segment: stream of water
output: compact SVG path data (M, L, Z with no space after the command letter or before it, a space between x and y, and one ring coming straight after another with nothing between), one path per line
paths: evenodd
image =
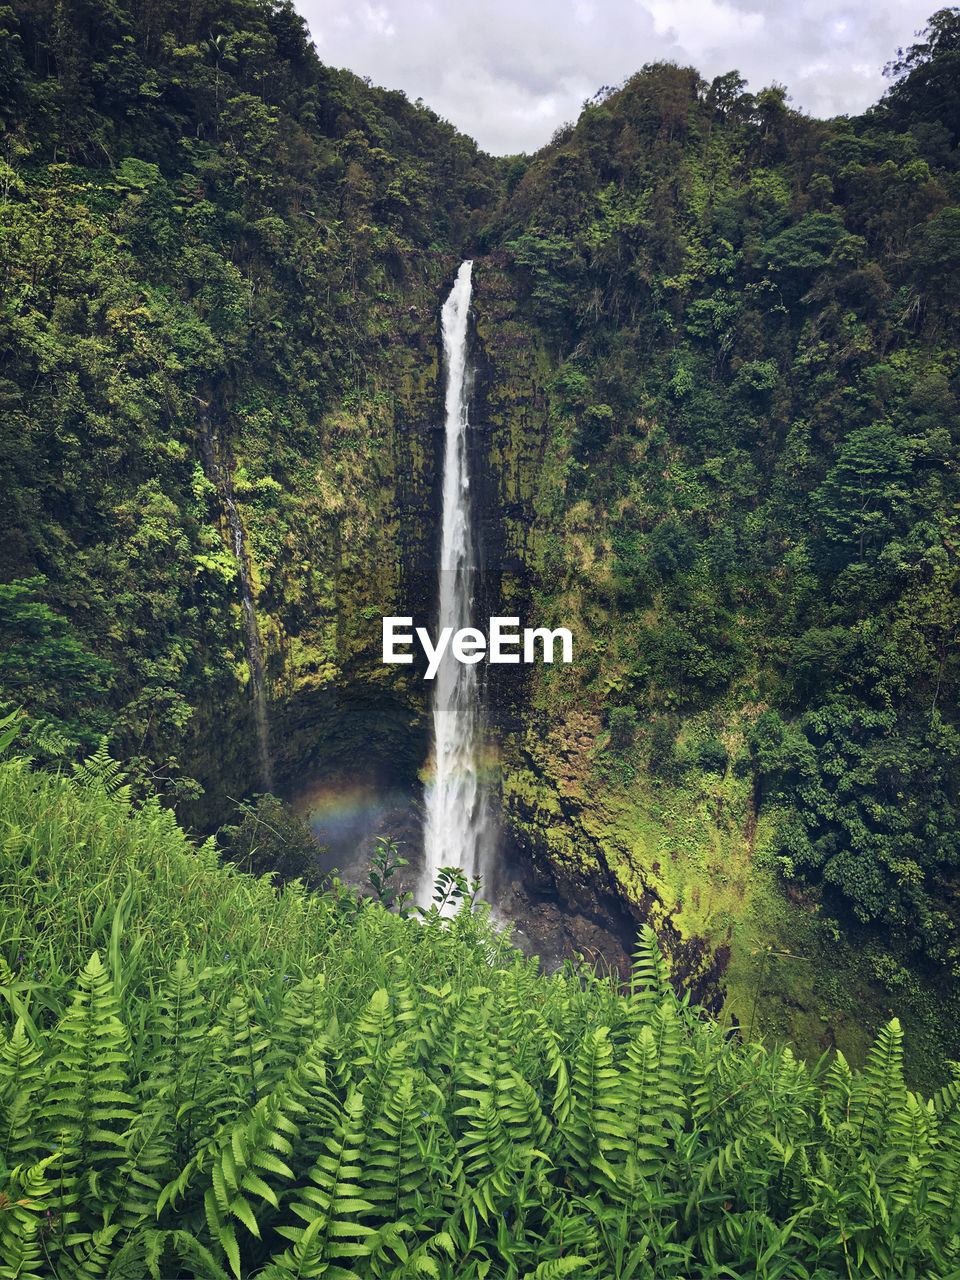
M305 782L292 800L294 810L309 822L325 849L319 860L322 871L336 870L345 883L370 892L368 876L378 836L393 840L408 863L391 878L389 892L398 897L409 891L420 906L430 906L439 869L453 866L482 879L495 921L514 923L514 940L527 954L537 954L548 972L579 952L628 971L632 928L624 922L607 923L602 916L615 916L615 908L600 910L567 901L532 871L529 861L500 837L483 769L490 750L476 666L455 660L448 645L432 686L432 772L421 800L419 789L379 779L373 766L369 777L333 776ZM462 264L441 314L445 379L444 446L438 589L438 633L447 626L455 632L474 623L475 544L469 470L470 369L468 355L472 262Z
M275 789L271 752L263 653L252 590L243 524L234 497L229 465L222 464L219 435L212 428L205 414L201 414L200 423L207 474L214 484L226 512L238 569L246 656L251 675L254 723L256 736L261 789L269 793Z
M425 792L424 864L416 895L421 905L429 905L437 875L442 867L459 867L470 877L489 878L489 849L492 837L489 806L478 768L483 746L483 722L476 665L456 661L448 647L435 678L432 703L434 749L433 776ZM468 461L469 397L468 327L472 282L472 261L463 262L442 311L443 354L446 376L441 538L438 592L438 633L449 627L454 632L472 624L474 558Z

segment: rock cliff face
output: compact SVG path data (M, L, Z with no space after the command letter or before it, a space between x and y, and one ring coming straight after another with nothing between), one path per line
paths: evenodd
M435 608L439 478L442 455L442 377L437 299L456 261L439 255L424 255L417 285L399 295L380 317L385 336L382 357L354 405L329 413L317 426L310 453L300 461L304 479L295 524L286 537L280 569L264 582L251 541L257 616L264 649L272 761L278 790L291 793L307 778L331 774L365 783L412 785L429 751L428 692L419 667L383 666L381 617L393 614L413 615L415 626L429 624ZM231 703L203 706L195 720L194 755L188 760L207 792L195 815L205 826L219 819L225 799L257 789L247 691ZM241 517L250 516L242 494L236 498ZM229 537L226 507L221 529Z
M562 431L569 421L556 390L557 356L526 314L519 285L502 254L475 257L471 350L474 369L470 468L479 556L477 618L516 614L524 625L570 626L576 636L573 666L485 666L484 698L496 753L502 840L496 897L536 938L535 948L555 956L578 953L626 971L638 922L654 923L679 981L701 1002L744 1025L758 997L766 1026L809 1047L838 1043L856 1058L865 1033L839 1001L829 1004L813 959L818 947L808 903L783 897L769 857L770 823L758 822L749 775L694 771L672 782L620 768L610 752L603 665L629 651L634 623L621 611L612 581L611 512L571 502ZM381 663L381 617L412 614L415 625L434 625L443 436L439 308L457 269L456 257L425 256L416 282L383 311L383 352L359 399L318 422L313 452L305 462L313 492L288 540L282 571L257 584L257 611L265 647L274 765L281 789L292 795L316 777L376 788L414 790L430 749L429 694L419 653L412 668ZM207 808L256 787L248 692L201 709L197 719L197 772L208 788ZM727 708L723 731L730 758L741 753L754 708ZM757 987L761 948L790 953ZM712 731L709 713L687 714L684 731L694 740Z
M637 806L597 770L596 757L605 735L597 694L584 688L592 657L618 627L615 609L565 592L557 560L558 540L563 531L565 494L555 440L557 411L550 398L556 360L523 313L516 281L508 274L503 254L474 260L474 390L471 470L483 568L477 614L519 616L522 625L572 625L577 637L571 670L526 665L486 667L485 699L498 756L502 837L502 870L498 893L504 910L537 919L549 933L551 908L558 903L566 920L566 949L592 949L625 972L638 923L649 920L659 926L680 978L700 1000L718 1005L722 1000L719 981L728 966L733 928L729 900L698 887L685 915L675 896L695 874L666 875L662 863L674 868L679 852L657 859L631 829ZM746 845L746 828L753 820L749 803L741 796L740 826L724 821L722 840ZM698 839L710 846L722 839L708 818ZM645 815L658 840L669 830ZM684 847L684 863L703 851ZM565 931L557 924L558 947ZM609 566L597 565L601 578Z

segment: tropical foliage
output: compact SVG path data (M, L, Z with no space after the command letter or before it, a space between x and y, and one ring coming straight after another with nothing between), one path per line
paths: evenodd
M519 842L582 885L585 861L635 911L660 912L662 941L733 956L729 989L750 1010L752 934L777 934L786 911L810 929L804 959L817 974L802 1002L786 976L783 1004L805 1007L804 1047L829 1044L840 1021L809 1031L831 982L848 1025L886 1017L890 998L915 994L926 1034L909 1037L910 1081L943 1082L943 1058L955 1055L960 964L960 664L957 320L960 316L958 9L942 9L889 66L890 91L864 116L819 122L792 110L781 86L749 91L736 70L707 83L694 69L654 63L592 101L536 155L494 160L424 106L320 63L289 0L15 0L0 6L0 716L21 708L20 746L46 766L77 759L105 736L139 797L157 792L203 832L231 818L222 843L244 871L308 876L313 847L272 799L229 803L259 790L251 693L270 702L278 788L311 760L414 782L425 757L423 682L385 684L376 633L381 612L430 611L434 587L438 303L461 255L477 254L475 347L486 563L510 565L511 607L575 625L582 661L516 679L490 702L501 722L507 820ZM277 1010L286 947L297 976L348 961L357 992L399 994L359 925L407 956L407 926L364 907L343 956L339 920L354 907L334 890L316 900L214 870L214 849L184 854L198 881L169 869L174 827L154 801L103 829L79 816L71 787L22 776L18 784L50 804L10 826L9 990L50 1092L47 1111L74 1144L50 1209L63 1259L138 1239L134 1207L193 1169L162 1211L194 1225L214 1164L167 1106L141 1165L131 1164L132 1127L163 1095L143 1032L180 953L210 1012L196 1022L205 1052L229 1034L216 1019L242 994L270 1073L270 1023L257 999ZM745 1198L774 1222L819 1235L825 1275L889 1264L839 1221L849 1182L824 1218L832 1137L818 1119L823 1073L803 1096L815 1136L785 1140L783 1204ZM558 1170L527 1196L619 1195L629 1152L569 1143L543 1055L523 1065L549 1128L523 1140ZM650 1234L650 1267L724 1268L736 1253L723 1210L688 1197L698 1155L670 1155L657 1196L683 1196L689 1259ZM97 952L115 995L103 1034L107 1111L75 1114L67 1085L101 979L88 967ZM352 1150L357 1097L367 1143L370 1080L342 1057L324 1066L345 1152ZM892 1164L863 1125L866 1193L874 1220L921 1250L886 1198ZM488 1123L457 1090L438 1114L467 1174L486 1177L466 1137ZM394 1198L395 1223L433 1196L429 1230L472 1233L430 1181ZM303 1242L269 1236L269 1199L250 1207L268 1248L233 1214L248 1270ZM389 1249L384 1201L365 1186L353 1246ZM888 1266L949 1275L949 1229L930 1211L930 1252ZM611 1090L626 1115L633 1070L610 1012ZM331 1053L345 1055L360 1010L344 977ZM556 1018L571 1082L587 1039ZM877 978L867 1013L849 951L867 956ZM204 1230L217 1267L232 1265L215 1215ZM424 1218L404 1266L431 1268ZM131 1271L193 1246L167 1235ZM430 1072L429 1055L404 1041L403 1070ZM469 981L499 1000L496 974L479 961ZM678 1010L685 1046L708 1032ZM85 804L109 781L102 751ZM211 1123L238 1116L215 1093ZM717 1225L716 1252L698 1234L701 1221ZM410 989L434 962L418 952Z
M21 759L0 766L3 1036L0 1042L0 1276L104 1277L434 1278L663 1277L865 1278L957 1276L960 1265L960 1083L926 1101L903 1086L900 1025L884 1027L861 1074L839 1056L808 1067L785 1048L742 1043L674 993L653 932L644 928L627 988L574 965L547 979L507 944L468 897L455 917L404 918L336 887L318 896L219 866L211 843L195 849L156 801L135 808L115 765L101 752L69 779L33 773Z

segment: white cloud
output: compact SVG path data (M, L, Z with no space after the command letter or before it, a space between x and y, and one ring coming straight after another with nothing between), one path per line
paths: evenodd
M657 35L670 40L680 46L688 57L684 60L695 60L712 52L738 46L744 42L757 42L766 23L763 14L739 10L721 0L686 0L681 5L671 0L640 0L641 6L650 13Z
M396 34L396 27L390 20L387 7L383 5L364 4L359 11L362 23L371 36L392 39Z
M695 66L707 80L736 67L755 90L774 82L787 85L793 106L819 116L859 112L882 94L885 84L880 71L899 46L907 45L935 7L930 0L852 0L840 7L828 0L491 0L476 9L424 0L367 0L350 10L339 0L295 0L307 20L321 59L423 100L486 149L499 154L536 150L565 121L577 118L583 102L602 85L616 85L648 62L667 59Z

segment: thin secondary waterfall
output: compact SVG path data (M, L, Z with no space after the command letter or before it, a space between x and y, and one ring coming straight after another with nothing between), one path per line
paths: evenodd
M234 544L234 551L238 563L241 591L241 600L248 661L253 689L253 707L262 787L268 792L272 791L274 783L270 745L263 653L247 565L246 548L242 522L228 484L223 493Z
M448 647L435 678L433 692L434 776L426 792L424 867L417 897L424 906L430 902L437 873L444 866L460 867L469 877L483 875L488 832L487 804L478 768L478 754L482 744L482 722L476 666L455 661ZM471 624L474 571L467 444L469 385L467 347L472 261L463 262L442 311L442 330L446 383L441 545L439 573L439 633L449 626L454 632Z
M243 524L234 499L229 465L222 463L219 436L212 428L206 413L201 410L200 419L201 435L207 476L214 484L225 508L238 567L246 654L251 675L254 721L260 770L260 781L264 791L271 792L274 786L263 654L250 579Z

